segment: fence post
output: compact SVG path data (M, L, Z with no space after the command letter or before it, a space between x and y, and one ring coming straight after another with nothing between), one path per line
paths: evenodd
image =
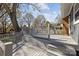
M5 44L5 56L12 56L12 42L3 43Z
M0 56L4 56L4 49L5 51L4 43L0 41Z
M50 39L50 24L48 22L48 39Z

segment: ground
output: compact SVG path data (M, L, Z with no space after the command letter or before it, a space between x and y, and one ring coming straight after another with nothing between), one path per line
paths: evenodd
M65 55L76 55L75 50L72 45L67 45L62 43L56 42L55 38L53 41L51 40L46 39L42 38L44 39L40 38L34 37L30 35L26 34L23 36L23 39L21 43L22 46L16 50L13 54L13 56L58 56L62 55L60 56ZM20 44L19 42L18 46Z

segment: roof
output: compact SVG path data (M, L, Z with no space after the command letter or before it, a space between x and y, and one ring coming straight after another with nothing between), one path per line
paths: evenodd
M63 18L69 15L72 7L73 3L62 3L60 4L61 6L61 17Z

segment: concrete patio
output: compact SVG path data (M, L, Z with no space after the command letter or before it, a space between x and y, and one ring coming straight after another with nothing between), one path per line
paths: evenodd
M76 55L75 49L74 49L72 45L67 45L63 43L59 42L56 42L55 39L51 39L54 41L44 39L36 38L29 35L24 35L25 40L24 38L23 43L24 45L15 52L14 51L13 56L61 56L65 55L63 56L70 55ZM57 37L57 36L56 35L56 37ZM61 36L61 38L62 38L62 37ZM75 45L76 45L76 44L75 43Z
M63 35L50 35L50 40L55 40L56 42L60 42L65 44L74 45L78 45L78 44L71 36ZM32 36L40 38L48 39L48 34L43 34L39 33Z

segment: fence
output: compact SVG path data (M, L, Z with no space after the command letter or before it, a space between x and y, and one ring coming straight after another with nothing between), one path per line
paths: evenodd
M10 41L14 43L16 43L20 41L23 35L22 31L20 32L16 32L5 34L0 34L0 40L4 42L9 42Z
M17 32L6 34L0 34L0 55L3 55L8 56L12 55L13 48L13 45L18 43L18 42L22 41L23 32L21 31L22 32ZM17 46L14 47L15 49L16 47Z

